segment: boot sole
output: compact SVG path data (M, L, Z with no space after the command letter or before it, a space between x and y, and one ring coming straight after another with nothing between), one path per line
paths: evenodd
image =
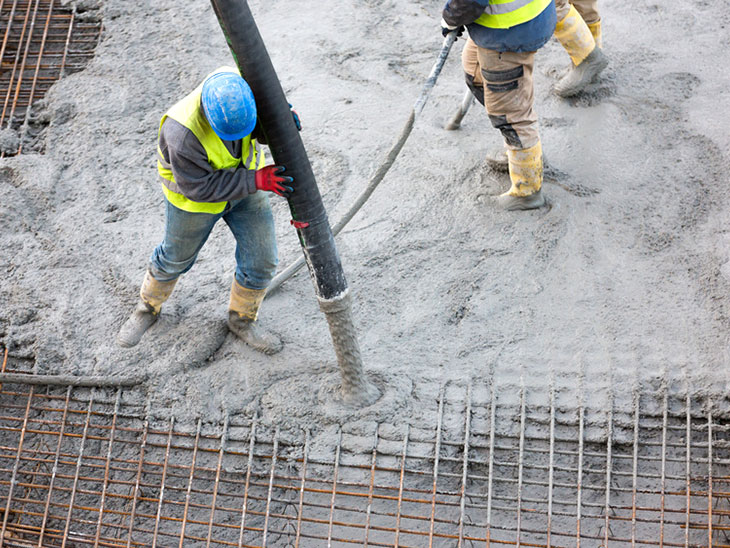
M513 211L537 209L545 205L545 198L540 189L539 191L529 196L523 197L512 196L507 194L500 195L497 200L500 206L507 211Z

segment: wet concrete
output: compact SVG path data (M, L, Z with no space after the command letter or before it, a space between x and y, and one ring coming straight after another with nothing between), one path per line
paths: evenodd
M502 212L494 199L510 185L506 176L486 169L483 155L501 140L480 108L473 107L456 133L442 130L465 92L458 56L460 40L410 138L382 185L338 238L338 247L353 294L352 317L366 374L397 388L399 403L385 397L361 411L363 417L419 417L425 404L411 395L408 385L490 376L504 399L515 393L522 372L531 405L544 405L551 374L558 407L574 408L579 394L577 371L583 371L582 399L598 423L610 400L630 411L634 385L648 392L661 386L713 395L721 408L728 393L730 302L727 175L730 139L722 113L730 110L730 75L717 68L729 49L730 9L723 0L699 3L603 2L604 43L611 65L589 91L567 102L554 96L549 88L571 61L554 40L536 55L536 102L545 154L552 166L544 188L549 206L534 212ZM224 319L234 260L234 241L224 224L215 228L193 269L185 275L140 346L122 351L113 338L135 303L147 258L164 233L164 201L155 172L155 141L160 115L230 56L210 7L204 2L180 9L178 2L101 3L104 37L87 69L60 80L47 96L46 155L31 154L0 160L0 343L39 373L149 374L150 410L193 422L201 414L214 423L225 415L264 413L269 420L326 424L358 420L357 412L328 412L312 398L281 400L295 394L322 394L338 386L338 363L328 326L305 274L296 277L264 304L260 321L282 333L287 347L275 357L261 356L227 333ZM439 16L442 2L368 1L351 4L327 0L306 7L292 0L250 3L287 94L302 118L303 136L331 219L336 220L356 197L403 124L440 48ZM284 202L273 200L282 267L302 254Z

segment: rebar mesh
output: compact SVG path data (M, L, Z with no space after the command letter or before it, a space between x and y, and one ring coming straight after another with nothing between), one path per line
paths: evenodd
M45 122L32 115L31 106L44 97L51 85L63 75L82 70L92 57L101 35L101 23L85 17L78 18L76 8L70 9L62 7L60 0L0 0L0 28L4 29L0 47L0 130L10 128L20 132L16 150L0 150L0 157L21 152L25 143L41 129Z
M528 408L524 387L515 402L502 404L488 383L469 385L449 384L441 388L433 409L434 423L430 428L380 423L370 435L339 429L331 433L282 431L255 418L230 417L221 425L179 423L147 417L143 395L133 390L34 387L22 384L4 385L0 391L0 471L1 545L10 547L255 546L530 546L534 547L613 546L729 547L730 450L727 421L714 416L709 402L664 394L635 395L632 413L612 413L600 428L606 436L588 435L584 409L556 410L555 405Z

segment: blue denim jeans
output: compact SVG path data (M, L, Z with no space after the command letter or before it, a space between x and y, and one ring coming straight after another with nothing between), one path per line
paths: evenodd
M164 241L156 247L151 256L149 266L152 276L159 281L171 281L188 271L193 265L200 251L217 221L221 218L226 222L234 236L237 243L235 255L237 264L235 277L239 284L250 289L265 289L274 277L277 264L277 250L273 217L268 197L265 192L257 192L242 199L229 202L221 214L195 213L186 212L166 201L166 223Z

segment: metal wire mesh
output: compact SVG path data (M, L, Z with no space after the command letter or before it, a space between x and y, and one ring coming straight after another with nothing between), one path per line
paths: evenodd
M585 409L559 410L553 405L528 408L524 387L513 402L502 403L489 384L442 386L431 413L435 420L431 426L380 424L369 434L344 430L288 432L254 418L229 417L223 425L177 424L174 419L156 420L146 416L143 393L118 389L42 388L20 384L0 388L0 545L9 547L256 546L530 546L534 547L603 546L728 546L730 459L727 421L713 415L709 402L664 394L635 394L633 411L628 414L611 412L599 429L604 436L589 435Z
M32 137L39 124L31 110L31 106L44 97L51 85L63 75L83 69L93 55L101 34L101 22L86 19L78 20L76 9L62 8L60 0L0 0L0 28L4 29L0 48L0 129L12 128L19 131L20 139L15 151L0 151L0 157L21 152L27 137Z

